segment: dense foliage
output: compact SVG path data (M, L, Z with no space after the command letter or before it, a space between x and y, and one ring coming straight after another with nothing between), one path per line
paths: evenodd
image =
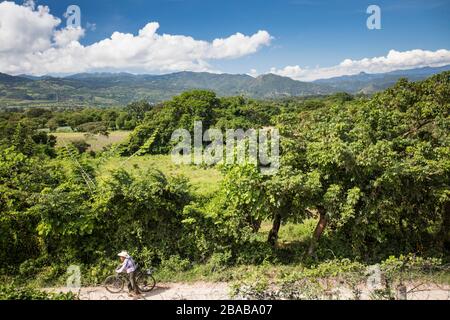
M450 117L450 72L416 83L401 80L393 87L368 99L339 94L322 98L281 100L261 102L240 97L219 98L211 91L191 91L157 106L136 102L124 110L106 109L101 112L89 109L70 111L31 110L24 112L5 112L1 114L0 166L0 267L3 271L28 276L47 266L78 264L88 267L109 266L109 260L117 251L128 248L139 260L156 264L186 266L184 261L199 262L212 261L216 264L257 263L281 259L276 245L279 231L286 222L300 223L310 218L318 220L316 228L298 255L320 255L327 249L340 256L365 261L385 259L392 254L412 252L428 255L447 256L450 249ZM54 120L58 125L83 126L90 130L92 124L101 121L108 129L131 120L137 125L128 142L117 149L121 154L132 155L143 148L150 153L166 153L171 149L170 138L173 130L181 128L193 130L193 121L201 120L205 128L258 128L276 125L282 132L282 167L276 176L264 176L253 164L221 167L224 177L219 190L210 198L195 195L184 177L168 177L160 172L148 169L133 173L122 169L114 169L106 176L98 174L95 165L113 154L115 149L94 156L81 152L71 153L67 149L55 149L55 139L50 135L39 130ZM264 241L259 237L263 221L271 221L272 227ZM56 268L53 275L64 272L64 268Z
M70 292L68 293L50 293L32 288L17 288L16 286L10 285L8 286L0 285L0 300L41 300L39 301L48 300L62 300L60 301L69 300L77 300L78 296Z
M222 98L218 98L214 92L199 90L186 92L154 108L146 114L144 121L136 128L131 137L126 150L127 155L135 152L151 138L156 135L152 145L147 152L152 153L167 153L172 149L171 138L173 132L178 129L185 129L193 134L195 121L202 121L203 129L216 128L224 130L229 129L240 129L259 128L270 125L272 116L280 112L280 108L276 103L260 102L240 97Z
M37 107L27 108L12 108L0 109L0 130L2 138L6 137L14 131L19 123L33 130L39 130L47 132L69 131L73 131L95 133L104 133L110 130L133 130L143 119L145 112L151 110L153 106L144 101L132 103L124 108L44 108Z
M376 95L366 103L353 102L337 104L330 108L303 112L292 118L281 118L280 122L285 140L284 165L292 168L286 173L289 180L305 179L310 182L300 184L305 190L298 192L301 204L318 211L323 224L318 226L316 237L320 237L321 230L328 224L336 237L340 237L355 255L368 257L389 252L407 251L422 252L435 249L439 252L449 245L449 172L450 168L449 129L450 85L448 72L418 83L412 83L402 80L389 90Z

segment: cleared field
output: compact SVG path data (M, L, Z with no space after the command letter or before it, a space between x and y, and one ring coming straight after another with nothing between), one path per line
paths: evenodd
M57 137L57 146L59 147L63 146L67 143L74 141L84 140L91 146L88 150L96 151L100 151L104 148L115 143L119 143L125 141L128 137L131 131L112 131L108 137L101 135L87 135L84 133L77 132L61 133L52 133L50 134Z
M148 155L144 156L136 156L131 158L121 157L112 158L102 164L100 168L101 176L106 176L111 170L122 167L128 171L135 171L147 168L151 168L159 170L168 176L175 176L182 175L189 179L191 185L196 193L202 195L207 195L212 194L218 190L220 182L222 178L221 173L216 168L204 168L192 165L178 165L173 163L170 155ZM131 132L127 131L116 131L110 133L109 137L98 135L89 135L87 136L83 133L76 132L72 133L52 133L57 139L57 146L63 146L67 143L78 140L83 140L92 146L88 150L96 151L100 151L105 147L115 143L119 143L126 140Z
M196 193L203 195L211 195L219 189L219 184L222 178L221 172L214 168L203 168L192 165L178 165L173 163L170 155L145 155L147 156L134 157L130 159L126 158L113 158L103 164L100 170L103 175L107 175L111 170L122 167L128 171L139 170L147 168L151 168L159 170L168 176L173 176L182 175L188 178Z

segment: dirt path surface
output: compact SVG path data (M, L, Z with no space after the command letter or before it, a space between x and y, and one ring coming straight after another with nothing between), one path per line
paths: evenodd
M229 295L229 285L226 283L215 283L197 282L195 283L180 283L158 284L153 291L143 294L139 298L130 297L126 289L122 292L118 294L113 294L109 292L103 287L83 287L80 291L80 299L83 300L227 300L231 298ZM45 291L54 292L62 292L77 291L66 288L52 288Z
M136 298L129 295L126 289L122 292L117 294L113 294L109 292L103 287L83 287L80 291L66 288L50 288L45 290L49 292L61 292L65 293L70 291L79 293L81 300L228 300L233 298L230 295L230 284L224 283L194 282L196 283L162 283L158 284L153 291L143 294ZM419 286L410 284L407 289L408 291L407 300L450 300L450 286L423 285ZM350 288L342 286L337 286L330 291L331 297L324 296L322 299L329 299L350 300L355 299L355 294ZM375 298L372 295L373 291L366 289L368 288L364 286L359 288L360 292L359 299L366 300L371 300Z

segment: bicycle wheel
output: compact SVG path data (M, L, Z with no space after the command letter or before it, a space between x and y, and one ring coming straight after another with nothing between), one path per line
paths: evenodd
M124 281L118 276L110 276L105 280L104 285L105 289L111 293L118 293L122 291L124 287Z
M140 273L136 279L136 282L138 287L141 292L149 292L153 290L156 284L156 281L154 277L150 274L145 274L141 273L141 275Z

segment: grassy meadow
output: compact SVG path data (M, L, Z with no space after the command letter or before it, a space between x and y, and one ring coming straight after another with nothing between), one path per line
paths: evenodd
M100 168L101 176L105 176L112 170L121 167L128 171L148 169L155 169L161 171L167 176L183 176L188 178L194 192L200 195L211 195L219 189L219 183L222 178L220 171L216 168L207 168L191 165L180 165L173 163L170 155L148 155L144 156L127 158L126 157L118 158L112 158L105 162Z
M130 133L129 131L113 131L107 136L101 135L97 134L97 135L88 134L81 132L66 132L50 133L57 138L57 147L61 147L70 142L83 140L87 142L91 147L87 150L96 152L100 151L104 148L113 144L118 143L125 141L128 137Z

